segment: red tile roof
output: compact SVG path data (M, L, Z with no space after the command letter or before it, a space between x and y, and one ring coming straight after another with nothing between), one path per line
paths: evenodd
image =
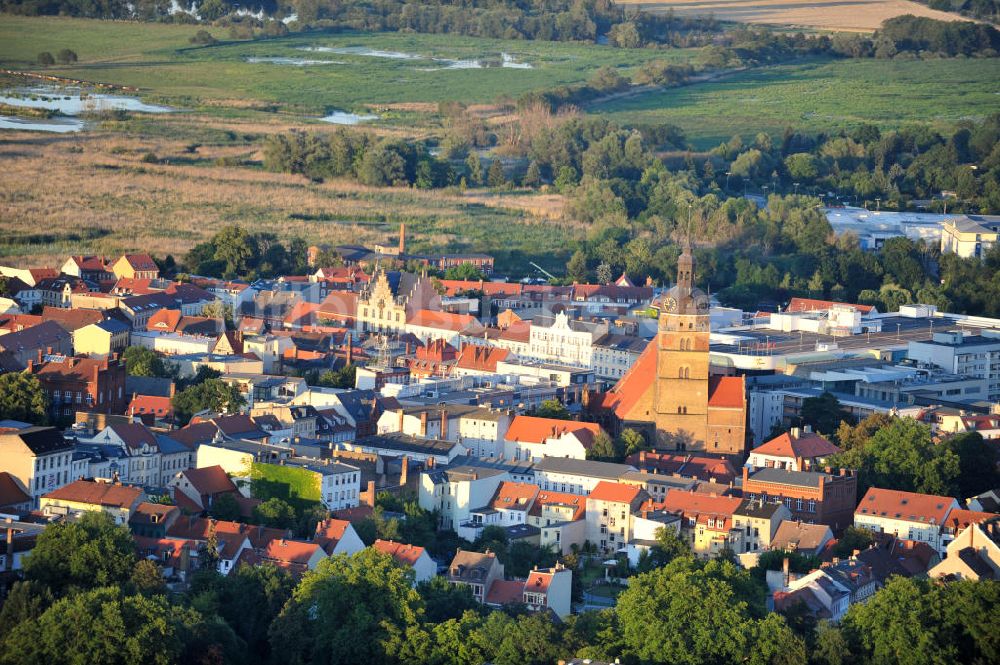
M486 295L494 296L501 295L511 296L516 295L520 295L522 291L522 285L519 283L513 283L482 281L460 280L444 280L439 280L441 285L444 287L446 295L453 296L460 292L477 291L481 291Z
M521 510L526 511L530 509L539 491L539 487L535 484L515 482L502 482L498 487L490 504L494 509Z
M875 308L870 305L863 305L797 297L793 297L790 301L788 306L785 312L796 312L825 311L830 309L835 306L848 307L854 309L863 314L869 313Z
M305 565L323 548L317 543L312 543L281 538L271 540L258 550L258 554L262 559L274 562L284 562L292 564Z
M744 408L745 402L745 390L744 377L739 376L735 377L709 377L709 391L708 406L718 408Z
M173 416L173 409L170 397L143 395L135 395L128 406L127 415L138 415L151 414L158 418L165 418Z
M972 524L979 524L998 516L990 512L975 511L963 509L953 509L948 515L945 522L945 526L951 529L956 534L962 531Z
M955 502L953 498L948 497L876 488L869 489L855 510L855 515L863 515L896 520L919 522L942 525Z
M674 474L706 481L714 480L718 483L730 483L738 476L737 470L729 460L713 457L692 455L683 453L662 453L651 451L630 455L625 462L647 471L654 470L670 475Z
M822 436L813 432L802 432L796 438L789 431L764 443L751 451L753 453L782 457L810 459L824 457L840 453L841 449Z
M202 496L210 496L238 491L236 486L220 465L213 466L191 469L187 469L182 472L195 490Z
M586 498L608 502L625 503L631 503L637 499L643 492L642 488L634 485L630 485L605 481L601 481L594 488Z
M525 585L524 581L512 580L505 580L497 579L492 584L485 598L485 603L493 605L504 605L522 602Z
M28 502L30 503L32 499L21 487L15 479L8 472L4 471L0 473L0 507L12 506Z
M584 516L586 509L586 497L567 493L544 491L539 491L528 514L534 517L540 517L544 505L564 505L574 507L574 512L571 521L575 521L580 519Z
M315 542L319 544L328 553L332 551L343 536L347 528L350 527L350 522L346 520L329 518L318 523L313 538Z
M391 556L402 565L413 566L425 551L425 548L397 542L378 539L371 546L376 550L380 552Z
M471 327L482 327L474 316L466 314L459 314L423 309L416 311L407 318L407 325L419 326L451 331L459 332Z
M542 443L551 438L560 438L567 434L574 434L579 438L585 447L589 447L593 440L601 431L600 426L594 423L590 423L557 419L528 416L514 416L505 435L505 440L513 442Z
M530 339L530 335L531 325L530 321L516 321L511 323L508 327L501 331L499 337L500 339L513 342L528 343Z
M742 498L718 496L701 493L668 490L661 503L656 504L655 508L678 514L682 514L686 517L692 518L702 515L707 515L729 517L739 508L742 502Z
M547 594L549 587L554 576L554 572L547 570L532 570L529 574L527 579L524 584L524 591L534 593L540 593Z
M158 447L157 441L155 435L144 425L140 423L119 423L110 425L107 427L118 436L129 448L136 449L141 449L144 445L154 449Z
M149 254L127 254L123 257L126 261L134 270L141 271L145 271L158 270L158 267Z
M82 480L78 480L46 494L42 498L95 505L128 509L137 503L142 494L141 488L117 484Z
M510 353L508 349L475 345L470 344L464 346L457 360L456 367L464 369L488 372L496 372L497 363L506 360Z

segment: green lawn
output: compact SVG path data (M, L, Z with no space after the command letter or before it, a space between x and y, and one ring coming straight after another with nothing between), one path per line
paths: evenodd
M694 85L592 107L589 111L605 113L623 123L661 121L680 125L700 148L711 147L737 133L748 137L762 130L778 135L788 126L815 131L831 131L869 121L887 129L914 122L926 122L946 130L956 120L979 117L1000 110L1000 59L987 59L914 61L856 60L820 61L748 71L720 81Z
M488 102L505 95L516 97L526 91L585 81L601 65L631 69L651 59L681 60L694 57L696 50L625 50L596 45L480 39L448 35L311 33L255 42L225 42L201 48L188 42L197 27L60 18L31 18L4 15L0 25L0 67L37 69L33 62L39 52L71 48L79 54L80 62L72 66L51 66L50 73L88 80L134 86L157 97L176 100L251 99L289 105L315 113L330 108L354 109L372 103L459 101ZM534 68L445 69L430 58L467 59L499 57L502 52ZM423 59L396 59L349 54L309 52L302 47L362 47L419 55ZM341 63L304 66L246 62L250 57L278 57L334 61ZM210 29L218 39L226 37L223 29Z

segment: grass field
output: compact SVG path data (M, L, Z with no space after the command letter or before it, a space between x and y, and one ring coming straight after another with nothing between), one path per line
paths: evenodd
M38 52L72 48L81 60L71 67L55 66L45 70L56 75L137 87L152 96L182 104L200 104L207 100L258 100L317 114L331 108L355 110L370 104L455 100L473 103L492 101L505 95L515 97L526 91L585 81L603 64L629 69L652 59L687 59L695 56L696 50L626 50L597 45L476 39L449 35L383 34L308 34L255 42L226 42L199 48L187 42L196 29L186 26L106 22L64 18L28 18L4 15L0 25L0 67L33 69ZM429 58L468 59L499 57L502 52L533 68L446 69ZM314 46L330 48L361 47L418 55L425 59L402 59L304 51ZM245 61L273 57L331 61L339 63L304 66ZM225 37L223 29L214 30L218 39Z
M740 73L719 81L683 87L591 107L590 112L605 113L622 123L663 121L680 125L699 148L711 147L735 134L751 136L760 130L779 135L786 127L816 131L829 131L869 122L888 129L910 123L929 123L947 132L953 122L966 118L979 118L1000 109L1000 59L912 61L864 60L824 61L772 67Z
M788 27L851 32L870 32L878 28L884 20L902 15L909 14L943 20L963 20L959 15L933 10L922 4L905 0L814 0L810 2L795 0L630 0L625 4L653 11L673 10L678 15L713 15L718 19L735 22L765 24Z
M252 230L271 231L285 238L297 234L311 243L370 243L384 241L405 221L414 250L488 251L496 255L499 269L519 273L527 272L526 255L552 270L566 262L570 240L582 237L584 230L580 224L548 219L518 209L523 203L478 198L455 191L425 191L400 188L371 189L346 180L314 184L299 176L269 173L253 167L219 166L219 157L252 158L256 147L239 143L201 147L194 156L184 151L184 142L160 138L140 138L104 132L60 136L5 132L0 137L0 261L8 264L59 265L69 253L119 254L124 251L142 251L179 256L226 224L239 223ZM145 163L142 156L154 152L163 163Z

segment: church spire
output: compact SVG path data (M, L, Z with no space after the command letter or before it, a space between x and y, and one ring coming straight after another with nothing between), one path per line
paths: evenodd
M690 293L693 287L694 260L691 250L690 239L686 238L684 244L683 250L678 260L678 269L677 284L680 289Z

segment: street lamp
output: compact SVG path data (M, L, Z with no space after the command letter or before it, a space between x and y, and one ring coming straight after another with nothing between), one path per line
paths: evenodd
M799 182L795 182L793 183L794 187L794 191L795 195L797 195L800 184Z
M731 175L731 171L726 171L725 176L726 174L726 190L728 194L729 188L729 180Z
M878 197L876 197L877 211L880 211L880 202L882 200Z

